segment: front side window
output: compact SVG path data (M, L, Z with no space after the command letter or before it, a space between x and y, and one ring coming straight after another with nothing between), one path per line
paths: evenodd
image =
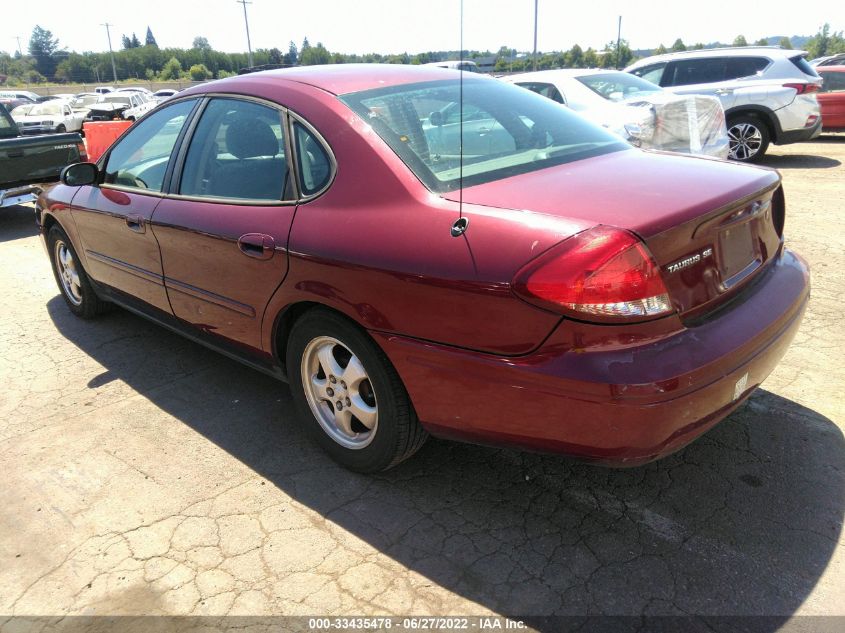
M494 80L465 78L463 82L463 109L473 112L473 119L449 123L442 113L461 106L461 82L453 79L388 87L343 95L341 99L369 124L426 186L435 191L441 192L500 179L590 157L631 148L617 137L547 99L522 88Z
M184 125L196 102L195 98L176 103L157 112L134 125L129 133L111 151L106 162L104 183L158 192L162 190L165 173L176 141Z
M669 84L662 82L664 72L667 65L666 62L650 65L631 71L631 73L655 85L664 86Z
M826 72L822 71L820 74L823 79L822 92L841 92L845 91L845 72Z
M185 161L179 191L180 195L270 202L291 198L288 182L288 165L285 154L285 142L282 123L282 113L277 109L246 100L219 98L211 101L202 114L193 136Z

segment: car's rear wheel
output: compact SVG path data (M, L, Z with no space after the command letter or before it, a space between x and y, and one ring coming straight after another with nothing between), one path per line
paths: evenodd
M317 309L303 315L293 326L287 346L286 363L291 390L300 416L305 420L310 434L329 455L343 466L359 472L376 472L392 467L415 453L427 439L427 434L419 423L407 393L397 373L381 349L361 330L341 316L327 310Z
M729 142L729 158L741 162L754 162L758 160L765 154L770 142L770 135L767 125L755 116L745 114L730 118L727 123Z
M49 230L47 239L54 275L62 295L71 312L82 318L92 318L106 310L108 305L97 296L80 262L76 252L66 234L57 224Z

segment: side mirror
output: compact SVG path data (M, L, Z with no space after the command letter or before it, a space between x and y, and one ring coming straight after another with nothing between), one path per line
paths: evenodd
M60 175L60 179L63 184L70 186L78 186L91 185L97 182L99 171L94 163L76 163L68 166L63 169Z

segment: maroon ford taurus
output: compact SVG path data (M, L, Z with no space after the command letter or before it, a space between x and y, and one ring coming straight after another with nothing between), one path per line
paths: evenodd
M550 451L615 465L638 464L675 451L717 423L747 398L782 358L801 321L810 291L807 266L783 245L784 196L775 170L638 150L539 95L494 80L440 69L393 66L335 66L273 71L219 81L180 93L134 124L97 163L67 167L61 183L39 200L36 213L63 298L72 312L87 319L113 302L289 382L299 412L317 441L339 462L357 471L383 470L410 456L431 435Z

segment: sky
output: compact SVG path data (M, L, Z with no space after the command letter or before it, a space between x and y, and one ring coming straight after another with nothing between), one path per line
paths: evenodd
M826 21L834 31L845 30L845 8L840 0L817 0L801 11L793 0L768 0L764 3L714 0L692 2L685 0L538 0L538 50L566 50L576 43L598 49L616 38L618 17L622 15L622 35L634 49L670 46L678 36L687 44L731 41L741 33L749 42L774 35L814 35ZM306 35L313 45L320 41L333 53L413 53L437 50L459 50L461 34L461 1L455 0L254 0L247 7L252 49L277 47L285 52L291 39L299 46ZM15 52L19 35L24 53L35 24L51 31L63 47L75 52L109 50L104 22L111 23L112 45L120 49L122 35L135 33L142 42L149 25L160 47L189 48L195 36L205 36L214 49L230 52L246 52L246 38L242 5L233 0L151 0L111 2L76 0L39 0L34 7L22 2L6 2L0 24L0 50ZM521 51L533 50L534 0L463 0L464 49L497 51L502 44Z

